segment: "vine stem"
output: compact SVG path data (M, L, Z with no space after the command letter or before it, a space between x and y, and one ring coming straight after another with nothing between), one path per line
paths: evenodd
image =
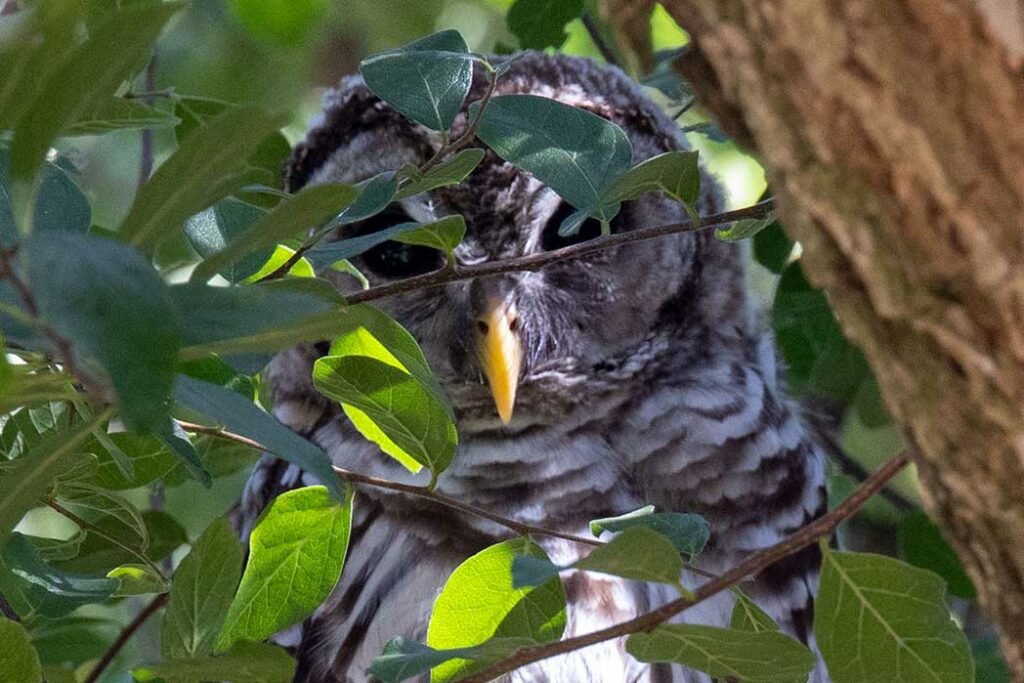
M690 220L680 223L643 228L621 233L600 236L560 249L470 265L450 264L444 268L420 275L373 287L346 295L346 304L362 303L420 289L438 286L451 282L516 271L535 271L554 262L563 262L611 248L679 233L700 231L742 220L766 218L775 207L773 199L766 199L754 205L705 217L698 221Z
M582 636L524 648L468 677L461 679L462 683L485 683L529 664L630 634L649 631L681 612L733 586L833 532L840 523L851 516L888 481L910 462L909 454L905 452L889 461L873 473L845 500L836 508L801 528L777 544L752 554L729 570L694 590L692 596L682 597L635 618Z
M168 593L156 595L121 632L115 641L106 651L96 665L85 679L84 683L95 683L124 646L147 620L161 607L168 601Z

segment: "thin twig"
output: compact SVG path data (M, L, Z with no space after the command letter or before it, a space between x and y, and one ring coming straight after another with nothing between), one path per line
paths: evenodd
M606 41L597 22L589 12L583 12L580 18L583 25L587 31L593 43L607 63L621 68L621 63L614 49Z
M824 430L819 430L819 435L827 453L837 464L844 474L859 482L863 482L870 476L870 472L862 465L847 454L831 433L824 433ZM898 511L905 512L914 510L920 507L890 486L885 486L877 493L894 506Z
M415 290L443 285L450 282L515 271L535 271L551 263L571 260L602 250L679 233L699 231L728 224L740 220L766 217L774 207L774 200L768 199L755 205L702 218L698 224L691 220L681 223L637 229L632 231L596 237L561 249L471 265L447 267L432 272L377 286L347 295L346 302L350 304L362 303Z
M64 507L51 497L47 497L43 500L51 508L72 521L82 529L104 539L130 553L150 569L166 584L168 580L161 570L142 552L121 541L111 534L94 524L82 518Z
M137 185L137 191L147 182L151 174L154 162L154 136L151 128L144 128L141 132L140 161ZM154 92L156 76L156 54L150 58L144 73L144 84L145 92L140 96L144 103L151 106L154 100Z
M423 498L467 514L491 521L521 535L533 535L558 538L589 546L602 546L604 542L555 530L519 522L474 505L457 500L423 486L402 483L346 470L342 468L334 467L335 473L345 481L408 494ZM178 424L186 431L210 435L261 450L266 450L261 444L247 437L219 428L178 420ZM698 568L687 566L693 573L709 577L713 575Z
M84 683L95 683L124 646L146 621L161 607L167 602L168 593L156 595L121 632L86 678Z
M144 91L136 92L129 92L123 95L123 99L140 99L151 100L155 98L172 98L175 96L175 92L174 88L164 88L166 89L156 90L148 89ZM147 78L147 88L151 87L149 84Z
M485 683L529 664L616 638L643 631L649 631L679 613L733 586L834 531L841 522L851 516L890 479L909 463L909 454L903 453L876 470L868 479L835 509L800 529L779 543L750 555L736 566L696 589L691 597L680 598L630 620L582 636L535 646L526 647L470 676L462 679L462 683Z

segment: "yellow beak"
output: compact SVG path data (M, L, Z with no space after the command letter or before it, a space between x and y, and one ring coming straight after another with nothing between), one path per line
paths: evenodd
M516 329L516 313L503 302L496 300L489 302L484 313L476 321L477 326L476 339L480 364L489 383L499 416L503 423L508 424L512 416L522 359L522 348Z

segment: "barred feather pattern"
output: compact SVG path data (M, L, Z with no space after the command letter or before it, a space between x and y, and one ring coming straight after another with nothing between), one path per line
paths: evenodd
M521 522L587 536L590 519L618 515L653 502L659 509L700 513L712 524L712 538L698 562L703 570L719 574L753 551L773 544L824 511L824 458L815 436L785 393L771 340L756 332L744 290L742 259L737 247L698 233L640 243L499 282L517 297L527 353L513 423L501 425L470 351L473 290L489 283L462 283L388 299L382 307L416 336L455 409L460 437L459 453L437 482L440 492ZM511 535L502 527L419 498L372 487L358 487L348 558L338 587L307 622L276 637L297 650L298 680L321 683L366 682L369 663L394 635L424 641L433 602L453 569L468 556ZM409 125L353 79L328 96L323 113L295 153L289 173L291 188L318 181L352 182L430 156L437 143L430 132ZM469 233L455 255L464 263L537 250L538 235L558 203L552 192L489 153L467 184L433 194L429 202L404 206L413 218L425 221L437 207L465 214ZM562 100L612 119L629 133L636 161L683 145L672 123L621 72L574 58L526 55L500 80L499 93L529 92ZM322 447L340 467L401 482L425 484L426 474L412 475L369 442L312 385L310 372L323 347L308 344L280 353L267 370L277 419ZM647 665L631 659L621 638L537 663L503 677L507 683L706 683L709 677L677 666ZM567 636L581 635L636 616L675 597L671 589L597 574L562 574L568 598ZM762 572L741 587L788 632L813 646L812 605L820 557L815 546ZM316 481L291 465L264 455L245 490L238 520L243 538L274 495ZM624 228L682 220L679 205L649 196L624 209ZM728 626L733 600L728 592L691 608L678 617L688 623ZM569 564L590 549L557 539L537 538L555 563ZM722 202L713 180L704 177L700 213L720 211ZM820 664L811 683L828 681ZM687 575L685 581L695 587L704 579Z

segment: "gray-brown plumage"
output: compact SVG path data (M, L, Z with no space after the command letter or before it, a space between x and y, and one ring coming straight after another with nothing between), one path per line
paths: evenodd
M642 242L529 272L457 283L394 297L379 304L417 338L456 411L461 443L454 463L438 481L442 492L524 522L585 535L588 521L654 503L659 509L701 513L712 524L713 536L700 564L706 571L721 572L755 549L770 545L821 513L824 505L822 454L779 381L773 347L754 327L745 289L740 249L699 232ZM336 591L291 640L299 649L300 677L313 682L367 680L366 667L393 635L423 640L433 600L451 571L467 556L509 535L506 529L420 500L372 488L359 489L349 558ZM465 215L469 234L455 255L464 264L563 247L557 228L568 209L549 188L490 153L465 183L408 200L353 230L366 232L409 219L425 221L453 212ZM436 135L400 116L370 93L358 78L349 78L327 97L324 111L295 151L288 173L290 189L326 181L355 182L408 163L421 164L440 145ZM628 132L635 162L684 146L676 126L619 71L576 58L529 54L499 80L499 94L526 93L550 97L610 119ZM362 437L310 383L311 366L323 348L304 346L280 354L269 368L276 414L285 424L324 447L338 466L397 480L419 481ZM706 677L679 667L649 667L631 659L617 640L527 667L507 679L519 682L705 681ZM602 575L576 574L564 577L570 602L567 635L582 634L631 617L673 597L661 588ZM762 573L744 589L789 632L807 642L819 554L813 547ZM478 360L479 320L498 301L523 349L514 415L507 426L500 420ZM356 262L374 284L439 266L439 256L422 248L385 242ZM244 501L245 531L273 495L308 481L293 467L265 456L252 476ZM612 227L618 231L685 220L682 206L650 194L626 205ZM725 593L684 613L685 622L727 626L733 597ZM587 550L568 542L539 539L555 562L568 563ZM714 181L705 176L701 214L721 211L722 202ZM578 240L594 235L595 225L584 225ZM483 85L479 77L469 101L479 97ZM343 289L357 286L338 277Z

